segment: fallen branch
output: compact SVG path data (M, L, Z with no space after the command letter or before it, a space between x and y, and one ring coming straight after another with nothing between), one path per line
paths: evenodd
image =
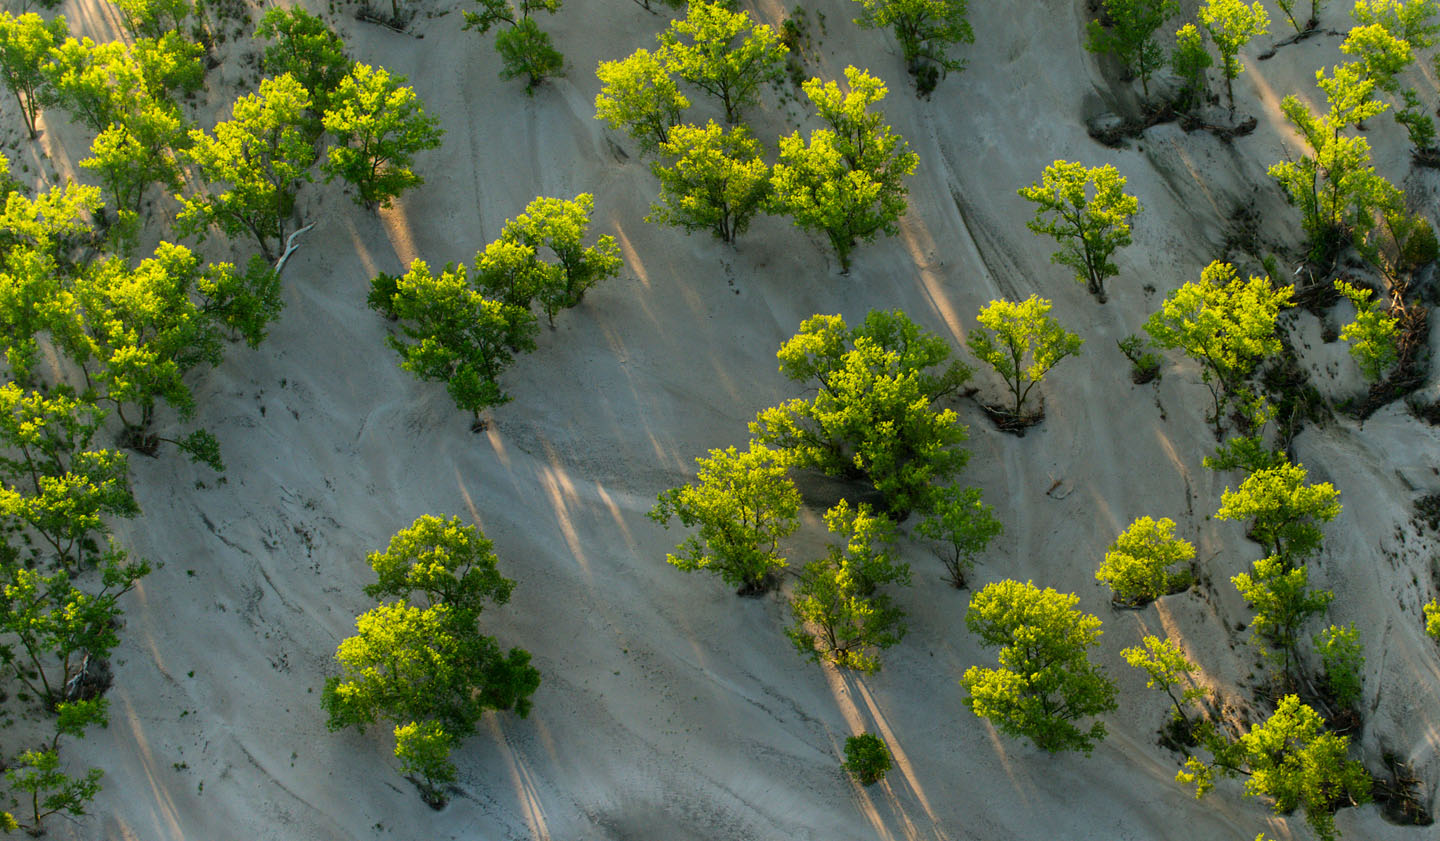
M297 237L309 231L317 223L311 223L292 233L287 239L285 251L275 264L274 270L277 275L281 273L286 263L290 257L298 248L296 241Z

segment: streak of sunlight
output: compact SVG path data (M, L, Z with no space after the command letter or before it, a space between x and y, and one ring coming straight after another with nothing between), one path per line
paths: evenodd
M927 226L917 218L905 220L901 227L901 237L909 253L927 294L936 310L944 320L956 340L963 341L964 330L961 318L946 293L944 277L934 269L935 261L929 256L935 252L935 243Z
M543 443L549 465L539 467L541 482L555 512L557 524L567 545L584 572L589 576L591 571L577 532L572 522L569 502L578 499L578 494L568 474L562 466L549 441Z
M522 815L535 841L550 841L551 836L533 776L525 763L508 743L495 717L491 716L488 722L489 728L509 767L510 774L514 784Z
M146 777L153 795L153 800L159 810L158 817L168 830L170 837L181 840L185 837L178 820L178 811L168 791L161 783L157 776L155 759L146 736L146 731L140 720L128 693L122 693L118 699L123 707L123 715L137 746Z
M392 248L401 266L408 267L419 255L414 239L414 234L410 221L400 200L396 200L390 209L381 209L379 213L381 223Z

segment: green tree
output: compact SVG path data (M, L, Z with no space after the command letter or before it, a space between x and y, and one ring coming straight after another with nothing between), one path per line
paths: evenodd
M780 447L795 466L817 468L832 476L866 477L884 497L888 509L898 520L914 509L927 510L934 495L933 482L944 482L963 469L969 454L959 447L969 435L953 410L932 409L934 398L955 388L969 376L969 370L958 364L943 367L950 350L943 341L923 331L897 311L869 315L864 326L849 330L838 316L817 316L801 324L801 332L780 349L781 371L794 380L817 379L820 389L811 403L798 399L761 411L749 429L759 443Z
M1331 841L1339 836L1334 825L1334 812L1341 806L1369 803L1371 779L1360 762L1348 759L1349 738L1326 731L1323 719L1294 695L1286 695L1266 722L1254 726L1229 749L1222 749L1210 764L1193 755L1186 761L1187 769L1177 774L1178 781L1197 784L1197 799L1209 791L1218 777L1246 774L1245 795L1271 797L1275 813L1284 814L1302 807L1308 824L1322 840Z
M96 768L88 769L82 777L71 776L61 769L58 749L51 748L23 751L4 775L14 791L28 796L31 816L26 824L15 823L15 828L23 828L33 836L43 835L45 831L43 824L45 818L62 812L74 816L84 816L90 803L100 793L103 770ZM12 823L16 819L6 814Z
M1440 642L1440 598L1436 598L1427 603L1423 607L1423 614L1426 633L1433 638Z
M112 123L97 135L91 146L91 157L79 161L79 166L94 171L117 211L139 215L149 186L158 183L171 192L181 189L182 181L176 150L188 145L185 120L171 107L148 99L121 122Z
M1170 569L1178 564L1187 564L1195 558L1194 545L1173 535L1174 522L1166 517L1157 521L1145 515L1137 519L1111 543L1096 574L1097 579L1111 587L1115 600L1135 606L1141 606L1169 593L1176 583L1188 583L1189 577L1186 572L1175 572Z
M439 722L427 721L397 725L394 730L396 746L395 754L401 761L401 772L417 785L425 802L438 809L448 801L444 788L457 779L457 770L448 757L457 740Z
M652 205L647 221L679 226L688 231L707 230L724 242L733 243L736 236L745 232L751 220L760 210L769 191L769 169L762 158L760 145L743 125L726 132L711 120L705 127L677 126L670 132L669 140L659 146L660 153L673 161L669 166L656 162L651 168L661 184L660 203Z
M422 104L412 88L404 85L406 77L391 77L385 69L357 63L334 90L323 119L324 128L334 139L321 166L327 182L338 176L357 188L356 202L371 208L378 206L389 207L393 198L425 181L412 168L416 152L439 147L443 134L438 120L425 114Z
M439 276L434 276L425 261L416 259L404 276L398 278L387 307L400 320L402 336L387 336L387 343L402 356L401 367L423 380L443 380L457 407L472 413L478 430L481 409L509 402L511 398L501 389L498 378L517 352L534 349L535 318L529 309L486 298L470 286L465 266L448 265Z
M1143 95L1148 98L1148 80L1165 64L1165 53L1154 35L1166 20L1179 13L1177 0L1103 0L1108 26L1096 19L1089 23L1086 48L1092 52L1113 54L1130 73L1141 79Z
M1261 647L1262 654L1279 661L1282 675L1288 680L1295 680L1299 657L1300 630L1309 618L1322 612L1334 600L1334 594L1326 590L1311 590L1308 585L1308 569L1303 566L1288 568L1282 560L1273 556L1254 561L1251 573L1241 573L1232 577L1232 583L1256 612L1251 624L1252 637Z
M979 327L968 334L966 343L977 358L993 367L1005 381L1015 400L1011 416L1018 422L1028 421L1024 411L1025 401L1031 391L1056 364L1066 357L1078 353L1083 341L1078 335L1066 331L1049 313L1052 308L1051 302L1033 295L1019 303L1000 300L992 301L980 310L978 317Z
M859 241L873 241L881 232L892 236L899 231L896 222L905 213L907 193L902 180L914 172L919 160L906 141L883 123L884 116L868 109L888 93L883 81L851 66L845 72L850 92L842 93L835 82L823 83L817 78L807 81L802 87L828 128L811 131L808 145L798 131L781 139L779 161L773 169L770 212L792 216L796 225L807 230L825 232L840 261L843 274L849 272L851 251Z
M464 12L465 23L462 29L477 29L482 35L501 22L510 25L496 34L496 49L502 60L501 78L508 80L524 76L527 80L527 94L548 77L562 75L563 57L553 46L549 34L541 30L531 14L537 12L557 13L563 0L475 0L482 7L480 12Z
M888 748L881 738L871 733L863 733L858 735L847 737L844 750L846 759L842 766L863 785L871 785L881 780L892 766L892 759Z
M457 517L444 518L425 514L394 535L384 551L369 554L367 561L377 576L377 582L364 588L366 595L381 601L393 600L404 604L420 596L427 607L443 604L457 611L478 615L489 601L499 606L507 603L515 584L500 574L492 542L474 526L467 526Z
M1236 398L1249 394L1246 383L1260 360L1281 350L1276 333L1278 311L1292 302L1293 286L1275 289L1267 277L1251 277L1247 283L1239 280L1232 265L1215 260L1202 271L1200 280L1188 282L1166 297L1161 309L1145 321L1144 328L1158 348L1171 349L1178 348L1200 365L1202 378L1212 394L1214 408L1213 420L1217 437L1223 433L1226 410Z
M1254 520L1248 534L1264 547L1267 553L1281 560L1287 568L1295 566L1318 550L1324 537L1319 525L1332 521L1341 511L1338 491L1331 483L1306 484L1308 474L1303 466L1285 461L1274 467L1254 472L1233 492L1227 487L1222 496L1222 505L1215 517L1224 520Z
M696 483L662 491L649 515L652 520L668 528L672 517L688 528L698 526L698 532L677 546L676 553L667 554L666 561L684 571L706 570L718 574L726 584L737 588L738 595L758 595L774 587L788 562L778 551L779 540L796 531L801 498L793 482L787 477L785 464L775 453L760 446L741 453L733 446L724 450L712 449L708 457L697 458L698 472Z
M1167 637L1163 640L1153 635L1144 635L1141 646L1125 648L1121 652L1122 656L1130 666L1141 670L1147 674L1147 688L1165 691L1172 704L1170 717L1189 732L1191 727L1190 717L1186 710L1187 706L1204 697L1205 690L1197 685L1191 675L1199 668L1187 658L1177 642Z
M1202 31L1193 24L1187 23L1176 32L1176 43L1170 58L1170 65L1183 83L1177 102L1183 110L1189 110L1204 103L1209 97L1207 71L1213 64L1213 60L1205 46Z
M1320 658L1322 666L1322 683L1332 699L1343 709L1352 709L1363 697L1363 678L1361 671L1364 663L1363 646L1359 640L1359 633L1354 624L1350 623L1345 626L1332 625L1312 638L1312 642Z
M1234 113L1233 80L1245 69L1237 57L1240 50L1256 36L1267 34L1269 22L1268 15L1258 1L1247 7L1242 0L1206 0L1197 13L1199 21L1209 34L1221 56L1220 66L1226 82L1227 101L1232 118Z
M36 138L36 117L41 106L47 98L45 66L51 51L68 37L68 26L63 15L48 22L35 13L26 13L17 17L7 12L0 12L0 78L14 95L22 117L32 139Z
M987 646L1000 647L999 668L970 667L960 681L968 693L963 703L976 715L988 719L1007 735L1028 737L1038 747L1051 753L1078 749L1088 754L1106 734L1104 723L1097 721L1084 730L1077 723L1080 719L1116 709L1116 686L1088 657L1086 651L1099 642L1101 620L1074 608L1079 597L1007 579L989 584L973 596L966 614L966 627Z
M137 38L145 37L158 39L170 32L182 30L184 22L194 10L190 0L113 0L121 13L121 20L124 27L131 36Z
M1035 218L1026 224L1033 233L1052 236L1061 248L1051 256L1052 262L1069 266L1077 272L1076 276L1101 303L1105 303L1104 280L1118 273L1118 267L1110 260L1115 250L1131 243L1130 223L1141 208L1137 198L1123 193L1126 181L1111 164L1088 169L1078 162L1058 160L1045 168L1042 182L1019 189L1019 195L1037 206Z
M501 240L529 247L538 254L542 247L554 255L556 270L540 273L541 282L536 295L552 326L554 315L559 309L577 305L587 290L605 279L615 276L623 264L615 238L610 235L601 235L593 246L584 246L594 208L593 194L583 193L572 200L538 197L527 206L524 213L506 222L502 229Z
M948 72L964 70L965 61L949 55L950 46L961 43L968 44L974 43L974 32L968 20L968 0L855 0L863 5L861 15L855 22L864 29L890 28L900 43L907 70L920 83L925 66L936 66Z
M1351 12L1352 18L1361 26L1380 25L1397 38L1407 42L1415 49L1426 49L1434 45L1440 33L1440 22L1433 20L1440 12L1440 4L1433 0L1356 0Z
M353 63L347 54L342 40L323 20L297 6L292 8L270 7L262 17L255 30L255 39L268 41L263 52L262 67L267 74L275 78L290 73L311 96L312 134L319 137L321 116L329 109L330 97L350 72Z
M853 509L843 499L825 514L825 522L831 533L846 541L843 545L830 544L826 556L806 564L790 601L794 624L785 631L801 654L816 662L827 661L841 667L867 673L878 671L881 665L876 649L885 649L899 642L905 634L904 613L880 587L889 584L910 584L910 566L897 561L891 547L895 530L893 522L862 504Z
M1341 328L1340 338L1350 345L1350 352L1367 379L1373 382L1380 381L1387 370L1398 361L1397 335L1398 319L1381 308L1378 302L1371 299L1372 290L1355 287L1338 278L1334 283L1336 289L1355 306L1357 312L1354 320Z
M310 94L289 74L261 81L259 93L242 96L234 103L232 119L215 125L213 137L199 130L190 132L193 145L184 155L198 166L208 190L192 196L177 196L184 206L177 219L177 226L189 232L202 234L212 224L229 236L247 233L254 237L266 259L273 262L283 244L300 182L311 180L309 169L316 159L316 151L304 131L305 111L311 107Z
M723 106L727 123L734 124L739 121L744 110L757 103L762 83L780 81L788 50L770 26L756 23L748 12L729 10L721 3L691 0L685 18L673 20L659 37L661 44L660 60L668 70L706 93L718 98Z
M681 93L659 55L640 48L627 58L619 61L601 61L597 69L597 76L602 85L601 92L595 98L596 119L602 120L613 129L624 131L639 143L642 152L653 152L670 139L670 132L680 121L682 115L690 106L689 100Z
M993 539L1003 531L1003 526L993 515L992 507L982 502L980 489L952 485L937 492L931 509L916 527L917 534L941 543L936 553L944 565L951 583L957 589L965 587L968 571L973 567L974 557L985 549Z
M11 483L0 483L0 521L13 520L28 526L54 554L54 562L63 567L80 567L93 560L98 550L93 536L104 529L104 517L135 517L140 511L129 487L127 459L123 454L108 450L87 450L72 454L63 471L39 473Z

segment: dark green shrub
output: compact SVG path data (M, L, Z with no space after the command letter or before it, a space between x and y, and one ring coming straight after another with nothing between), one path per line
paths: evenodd
M871 733L865 733L847 738L845 746L846 761L842 764L860 783L867 786L879 781L892 766L891 755L883 740Z

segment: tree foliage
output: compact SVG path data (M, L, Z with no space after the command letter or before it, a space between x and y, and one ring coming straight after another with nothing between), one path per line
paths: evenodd
M1332 521L1341 511L1338 491L1331 483L1307 484L1308 473L1303 466L1285 461L1275 466L1254 472L1233 492L1227 487L1222 496L1222 505L1215 517L1224 520L1253 520L1249 535L1266 548L1266 552L1281 560L1288 568L1300 563L1319 549L1324 536L1319 525Z
M1170 57L1170 65L1182 82L1178 103L1183 110L1190 110L1203 103L1209 98L1207 71L1213 64L1213 59L1205 46L1203 32L1193 24L1187 23L1178 29L1175 36L1176 42Z
M480 12L464 12L465 23L463 29L477 29L482 35L501 22L509 25L496 33L496 50L502 60L501 78L509 80L523 76L527 79L526 93L531 95L535 87L551 76L562 75L564 58L554 47L549 34L540 29L532 14L538 12L557 13L563 0L475 0L481 8Z
M1358 629L1351 623L1344 626L1331 625L1311 639L1322 665L1321 681L1329 695L1341 709L1350 709L1356 706L1363 696L1363 677L1361 673L1365 659Z
M1197 13L1199 21L1209 34L1221 56L1220 66L1226 82L1227 103L1232 116L1234 111L1233 80L1245 69L1238 58L1239 51L1254 38L1268 33L1269 18L1261 3L1256 2L1248 6L1241 0L1206 0Z
M779 541L797 529L800 494L786 475L786 466L776 453L762 447L740 452L733 446L724 450L712 449L708 457L696 459L699 468L696 483L662 491L649 517L667 528L673 518L686 527L699 527L698 532L685 540L665 560L684 571L706 570L713 572L742 595L758 594L770 589L787 566L786 558L779 553Z
M884 116L868 109L888 93L884 83L864 71L848 66L845 72L850 91L844 94L834 82L822 83L817 77L806 82L802 87L829 128L812 130L807 144L798 131L781 139L779 160L773 170L770 212L791 216L798 227L826 233L844 271L849 272L851 251L859 241L873 241L881 232L891 236L898 232L897 221L905 212L907 191L902 181L918 167L918 157L903 139L883 122Z
M756 23L747 11L731 11L723 3L691 0L684 18L673 20L660 36L661 48L660 60L668 70L706 93L718 98L724 110L727 123L736 124L745 110L757 102L762 83L780 81L788 50L770 26Z
M651 168L660 183L660 203L652 205L646 221L682 226L686 231L707 230L723 242L733 243L736 236L745 232L751 220L761 209L770 189L769 169L763 159L761 146L744 126L736 126L727 132L711 120L704 128L683 125L672 128L667 141L659 145L659 152L668 159L668 165L657 162Z
M1137 519L1111 543L1096 574L1098 580L1110 586L1116 600L1135 606L1144 605L1171 592L1174 585L1188 583L1188 573L1171 571L1176 564L1188 564L1195 556L1194 545L1173 535L1174 522L1166 517L1157 521L1145 515Z
M976 715L988 719L1007 735L1028 737L1036 746L1051 753L1078 749L1088 754L1107 733L1102 721L1082 730L1079 720L1116 709L1116 685L1088 658L1087 650L1096 645L1101 634L1099 618L1074 609L1079 597L1008 579L988 585L972 597L966 616L966 626L987 646L1000 647L998 668L970 667L960 681L968 693L963 703Z
M856 23L865 29L890 28L900 43L907 70L921 84L923 67L936 66L948 72L963 70L966 62L950 55L951 46L974 43L974 32L968 20L968 0L855 0L862 4L862 12Z
M297 6L289 9L278 7L268 8L255 29L256 39L269 41L263 52L262 67L269 76L278 77L287 74L292 75L310 95L315 136L319 134L320 117L328 110L331 96L350 72L353 63L347 55L343 41L322 19Z
M881 664L876 649L888 648L901 640L906 632L903 612L881 588L888 584L910 584L910 566L897 561L891 548L895 527L892 521L863 504L853 508L843 499L826 513L825 521L830 532L844 540L843 545L830 544L826 556L806 564L790 600L794 624L785 630L799 652L815 662L827 661L841 667L868 673L878 671Z
M1041 182L1019 189L1019 195L1036 205L1035 218L1026 224L1033 233L1051 236L1061 248L1051 256L1052 262L1069 266L1077 272L1076 276L1099 301L1105 302L1104 280L1118 273L1118 267L1110 260L1115 250L1131 243L1130 222L1141 209L1138 199L1123 192L1127 180L1111 165L1088 168L1077 162L1058 160L1046 167Z
M587 290L600 282L617 274L622 264L617 243L612 235L602 235L593 246L584 246L594 208L593 195L583 192L572 200L538 197L525 208L525 212L504 224L497 246L493 242L477 260L478 284L488 292L527 310L532 300L538 299L551 324L558 309L577 305ZM553 264L540 260L541 248L554 256Z
M1112 54L1127 70L1141 80L1143 93L1148 98L1148 82L1156 71L1164 66L1165 52L1154 36L1166 20L1178 14L1179 6L1176 0L1104 0L1103 5L1108 25L1099 20L1092 20L1089 25L1086 46L1091 52Z
M991 366L1005 381L1015 400L1011 415L1018 420L1024 419L1025 402L1031 391L1055 365L1068 356L1078 353L1083 341L1078 335L1066 331L1049 313L1052 308L1051 301L1032 295L1024 302L992 301L979 311L979 327L967 334L967 344L976 357Z
M1340 338L1350 345L1350 352L1368 381L1378 382L1398 360L1397 334L1399 319L1389 314L1373 299L1371 290L1359 288L1337 279L1334 283L1336 289L1356 307L1355 319L1341 328Z
M1204 689L1197 685L1190 674L1199 668L1185 656L1179 644L1174 640L1168 637L1163 640L1153 635L1145 635L1140 646L1126 648L1121 651L1122 656L1130 666L1142 670L1147 676L1147 688L1163 690L1172 703L1171 718L1188 727L1190 720L1186 707L1205 696Z
M624 131L639 143L642 152L653 152L670 139L670 130L680 122L682 114L691 106L689 100L680 92L662 58L664 54L654 54L644 49L639 49L624 60L599 62L596 73L603 87L595 99L596 119L602 120L613 129Z
M892 761L890 751L882 739L874 734L868 732L846 738L844 750L846 758L843 766L863 785L871 785L881 780L892 766Z
M406 77L391 77L385 69L357 63L334 89L323 119L324 128L334 139L321 166L327 181L339 176L357 189L356 202L368 207L390 207L392 198L425 182L413 169L413 155L424 150L438 148L443 134L438 119L428 116L413 88L404 85Z
M1252 637L1261 647L1262 654L1278 661L1286 680L1295 678L1299 657L1300 630L1309 618L1322 612L1334 600L1334 593L1324 590L1310 590L1308 582L1308 569L1303 566L1289 568L1279 559L1273 556L1254 561L1251 573L1239 573L1231 579L1239 592L1256 612L1251 624Z
M980 489L952 485L936 492L931 508L915 527L917 533L941 544L935 552L945 566L950 581L956 589L964 587L969 570L973 567L974 557L985 550L991 541L1003 531L1003 525L994 517L992 507L982 502Z
M1223 433L1226 410L1234 400L1248 394L1247 382L1260 360L1278 352L1281 346L1275 330L1279 310L1292 302L1293 286L1275 289L1267 277L1253 277L1242 283L1232 265L1215 260L1202 271L1200 280L1188 282L1166 297L1161 310L1151 315L1143 326L1153 342L1162 349L1180 349L1200 365L1202 379L1213 395L1216 436Z
M15 97L22 117L32 139L36 137L36 119L39 109L48 97L46 66L51 51L68 38L68 26L64 17L58 16L49 22L32 12L16 16L6 11L0 13L0 79Z

